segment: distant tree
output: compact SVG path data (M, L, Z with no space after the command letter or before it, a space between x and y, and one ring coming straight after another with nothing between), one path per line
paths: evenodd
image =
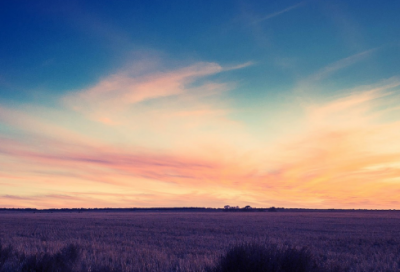
M226 205L225 204L224 209L230 209L231 208L230 205Z
M252 209L252 207L248 205L243 208L243 209L247 210Z

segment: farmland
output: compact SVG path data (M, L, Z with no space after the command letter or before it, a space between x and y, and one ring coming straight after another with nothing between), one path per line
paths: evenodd
M400 271L400 213L396 211L347 211L325 212L257 212L253 213L239 212L235 213L221 212L65 212L19 212L1 211L0 216L0 240L3 246L11 245L16 252L33 255L43 252L54 254L69 244L77 245L80 249L79 261L73 267L78 271L93 271L99 267L106 267L110 270L119 271L203 271L207 267L213 266L221 255L234 245L250 242L260 244L272 244L282 247L290 246L298 248L307 247L319 264L327 269L337 267L344 271Z

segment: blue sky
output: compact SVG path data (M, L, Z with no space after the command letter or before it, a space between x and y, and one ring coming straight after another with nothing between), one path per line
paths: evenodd
M279 88L290 89L297 78L306 76L338 60L375 48L373 56L349 70L355 70L350 78L344 78L347 84L376 80L383 76L394 76L399 72L398 61L398 37L399 21L397 17L399 6L398 1L387 1L383 4L378 4L374 1L336 1L332 3L321 1L216 1L212 3L196 1L154 1L150 4L143 1L119 1L111 5L106 1L49 1L21 2L5 1L1 12L2 28L1 60L2 98L17 99L28 98L35 89L38 93L66 92L88 86L104 76L114 72L143 54L155 55L166 60L166 67L183 65L192 61L210 61L229 65L251 61L255 63L254 67L231 75L252 90L254 96Z

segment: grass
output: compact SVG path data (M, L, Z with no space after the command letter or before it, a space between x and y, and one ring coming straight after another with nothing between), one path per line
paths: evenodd
M229 271L224 268L232 259L247 264L273 259L275 264L302 263L305 259L308 269L320 269L314 271L400 271L400 212L326 212L228 213L170 213L166 212L124 213L12 213L2 212L0 216L0 239L3 243L0 255L0 263L5 270L14 261L20 262L24 260L37 266L45 263L62 262L73 271L119 271L123 272L134 271L170 272L175 271ZM66 249L71 244L77 247L78 258L65 258L70 251ZM281 266L281 271L285 271L285 266ZM244 245L258 245L253 247ZM4 264L7 258L8 264Z

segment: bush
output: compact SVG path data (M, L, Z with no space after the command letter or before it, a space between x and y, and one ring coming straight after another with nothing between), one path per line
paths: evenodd
M73 265L79 258L80 249L76 245L72 245L67 246L57 253L52 255L47 253L40 253L33 255L26 256L25 254L19 255L19 253L12 250L11 246L4 248L0 245L0 272L65 272L69 272L73 271Z
M79 256L79 250L77 246L71 244L63 249L59 252L53 255L47 253L34 255L27 257L24 256L21 258L22 264L21 272L41 271L44 272L68 272L72 271L72 266L77 260Z
M227 251L227 253L220 258L215 267L206 269L207 272L312 272L321 271L318 267L310 252L306 248L298 249L291 247L283 248L279 248L276 246L265 246L257 244L242 244L233 247Z
M12 247L10 245L7 247L3 247L1 243L0 241L0 272L6 271L5 272L11 271L15 271L16 263L17 265L18 261L16 258L16 256L14 256Z
M0 241L0 269L4 264L12 255L12 247L9 245L8 247L4 248L3 247Z

